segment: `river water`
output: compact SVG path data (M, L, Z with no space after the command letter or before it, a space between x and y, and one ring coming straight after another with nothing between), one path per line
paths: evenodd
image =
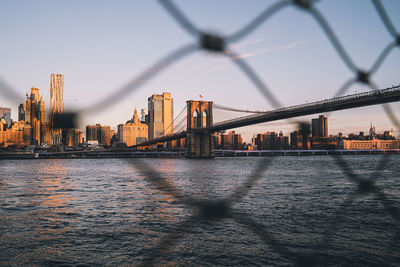
M398 211L400 207L400 157L396 155L383 159L387 164L381 173L376 173L383 155L342 156L343 161L362 179L377 178L371 193L360 192L356 183L350 180L331 156L295 157L266 157L220 158L207 160L165 159L61 159L39 160L4 160L0 162L0 265L5 266L51 266L105 265L109 266L151 264L160 265L289 266L298 263L308 266L314 264L321 266L397 266L400 262L400 224ZM242 192L242 198L228 204L222 200L229 198L235 192ZM263 173L251 176L255 169L268 167ZM252 176L253 186L242 186ZM204 201L196 206L190 199ZM236 188L248 188L247 193ZM222 207L214 203L226 203Z

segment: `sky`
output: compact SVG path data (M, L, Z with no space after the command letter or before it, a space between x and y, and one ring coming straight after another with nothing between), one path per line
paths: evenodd
M0 2L0 79L15 91L19 98L8 98L0 92L0 106L12 107L12 119L17 120L17 107L32 86L39 88L45 99L47 109L49 102L49 85L50 73L60 73L64 75L64 109L72 111L88 107L100 101L109 99L112 94L131 81L161 58L188 44L194 44L198 41L185 31L157 1L143 0L124 0L104 1L98 0L38 1L6 0ZM291 5L278 12L241 40L229 46L251 66L283 106L297 105L333 97L341 86L354 75L343 62L316 21L306 12ZM147 98L155 93L170 92L174 99L174 111L177 115L189 99L199 100L199 94L205 99L221 105L250 110L270 110L274 108L232 61L215 53L199 50L174 62L165 70L151 78L143 81L139 89L124 96L121 101L109 103L93 114L81 116L80 130L87 124L101 123L114 129L131 118L135 109L147 108ZM371 67L380 53L393 39L384 26L371 1L361 0L322 0L315 5L329 23L351 58L359 68L367 70ZM216 1L174 0L175 4L187 15L195 26L202 30L227 36L242 28L261 12L276 1L258 1L220 0ZM328 114L329 134L368 131L371 121L379 132L394 127L380 106L347 110ZM392 51L372 78L380 89L400 84L400 50L398 46ZM235 129L249 142L254 133L282 130L286 136L297 127L284 120ZM400 31L400 0L387 0L382 2L395 27ZM214 122L244 115L214 111ZM369 89L361 84L354 84L346 93L364 92ZM400 116L400 103L393 103L392 108ZM317 115L301 118L308 121Z

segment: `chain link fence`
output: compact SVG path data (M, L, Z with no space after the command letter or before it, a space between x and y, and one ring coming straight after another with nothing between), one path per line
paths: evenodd
M327 229L320 243L312 253L302 253L289 249L285 242L274 237L263 224L255 221L253 217L232 206L241 201L259 181L272 165L275 157L264 157L243 184L237 188L226 198L215 200L202 200L191 197L178 188L160 172L139 159L127 161L148 181L150 186L154 187L164 194L171 197L178 203L187 207L192 211L192 215L171 229L170 233L161 238L157 245L143 252L144 258L142 265L154 265L166 253L184 236L187 229L198 223L211 223L231 219L251 231L263 241L267 247L290 261L294 265L305 266L322 265L321 253L328 247L339 228L350 206L359 198L366 195L370 195L374 197L381 203L385 210L396 222L400 224L400 214L392 199L377 184L392 155L385 153L372 176L368 177L355 173L344 157L340 155L331 155L333 162L341 169L343 176L356 186L356 190L350 194L337 209L334 216L327 223ZM267 23L272 16L291 6L312 17L321 28L340 58L347 67L352 76L336 92L335 97L344 95L350 86L356 83L364 84L372 90L379 87L373 82L373 76L394 49L400 48L400 34L391 21L380 0L371 0L378 16L393 39L380 53L370 68L361 68L355 64L337 36L333 28L316 6L317 1L309 0L286 0L278 1L268 7L247 24L229 36L221 36L201 30L170 0L159 0L158 2L185 31L192 35L194 42L178 48L158 61L132 80L125 86L116 90L107 98L95 104L72 113L60 116L55 123L58 127L67 128L75 126L75 119L81 115L90 115L113 105L141 87L143 80L148 80L158 75L176 62L198 50L224 55L244 73L255 87L267 100L275 108L282 108L281 103L252 67L232 49L231 45L243 39L263 24ZM383 109L395 127L400 131L400 122L389 104L383 104ZM19 99L19 95L8 85L1 81L2 95L12 100ZM306 134L310 133L310 124L305 122L290 120ZM393 245L399 238L400 232L393 237Z

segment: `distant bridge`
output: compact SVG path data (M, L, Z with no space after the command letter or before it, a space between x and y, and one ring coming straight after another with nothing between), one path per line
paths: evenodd
M187 110L188 114L187 119L187 130L176 133L165 135L139 144L138 146L146 146L183 138L189 135L197 137L190 141L189 139L189 151L191 146L200 147L199 149L193 149L193 157L202 157L213 156L213 144L209 144L208 139L198 138L198 136L207 136L214 132L257 124L267 122L327 112L348 109L400 101L400 86L390 88L377 90L328 99L320 101L273 110L233 119L213 124L212 121L212 102L198 101L187 101L188 106ZM207 122L202 125L201 115L203 112L207 112ZM200 114L199 118L193 117L193 112ZM204 142L208 148L204 149ZM204 153L202 152L212 150L212 151ZM195 120L199 120L197 124ZM204 155L202 156L194 156L197 155Z

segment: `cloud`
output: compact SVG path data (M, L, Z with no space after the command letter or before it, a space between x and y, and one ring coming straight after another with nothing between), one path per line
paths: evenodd
M225 52L229 56L229 60L235 60L253 57L259 56L270 53L281 53L295 48L299 46L306 45L316 40L303 40L297 41L281 46L277 46L273 47L256 49L240 53L233 52L239 50L243 50L252 46L257 45L264 42L265 38L258 38L254 39L240 43L240 45L236 45L232 46L233 50ZM186 63L190 66L184 68L188 71L193 71L214 72L223 70L232 66L234 66L225 60L223 56L216 59L214 57L210 59L206 59L206 61L199 64L191 62Z
M285 51L291 49L295 47L300 43L297 42L293 42L285 46L280 47L276 50L279 52Z
M255 38L257 39L252 39L243 41L238 44L234 44L231 46L234 50L238 50L247 48L261 43L266 39L264 38Z
M230 59L234 60L241 59L245 58L252 57L268 53L271 50L267 49L260 49L258 50L254 50L256 51L240 54L236 54L236 55L232 52L228 52L227 54L229 55L230 53Z
M269 53L277 53L284 52L299 46L308 44L312 42L311 40L305 40L303 41L296 41L286 45L282 46L254 50L254 51L236 55L229 57L233 60L241 59L251 57L257 56ZM233 54L232 51L231 54Z

